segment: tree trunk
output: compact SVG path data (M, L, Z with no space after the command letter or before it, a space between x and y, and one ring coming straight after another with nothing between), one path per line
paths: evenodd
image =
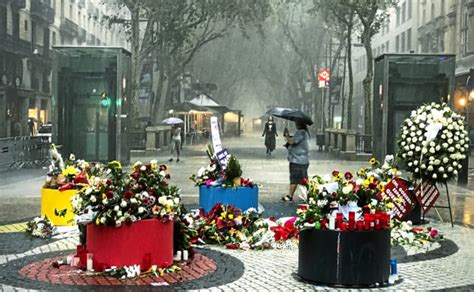
M353 89L354 85L353 84L353 79L352 58L352 24L350 24L349 26L348 24L347 45L348 45L347 50L347 54L346 58L347 62L349 79L349 93L347 101L347 129L352 129L352 109Z
M365 107L364 112L364 132L367 136L372 134L372 121L371 117L372 113L372 109L371 104L372 100L371 93L372 89L371 87L373 76L373 58L371 44L371 39L368 31L365 28L364 30L368 32L363 33L363 43L366 51L367 63L367 69L366 76L363 81L364 97L364 103Z
M129 8L131 15L131 27L132 33L131 38L132 46L131 83L131 90L132 96L130 100L130 126L134 128L138 127L138 97L140 74L141 63L140 52L140 37L139 33L140 9L138 5L133 5L135 6Z

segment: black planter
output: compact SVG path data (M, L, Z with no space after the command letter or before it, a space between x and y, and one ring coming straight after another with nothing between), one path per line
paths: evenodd
M382 284L387 282L390 272L390 251L391 247L390 238L390 230L364 231L355 231L351 232L345 231L307 229L301 231L299 237L299 254L298 273L300 277L306 280L318 283L334 285L359 286L369 286L378 283Z

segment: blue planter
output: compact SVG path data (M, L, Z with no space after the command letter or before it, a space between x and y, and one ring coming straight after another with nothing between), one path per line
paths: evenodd
M203 208L204 213L208 213L217 203L221 203L225 205L231 205L240 209L244 211L250 208L258 209L258 186L250 187L246 187L230 188L199 186L199 204L200 208Z

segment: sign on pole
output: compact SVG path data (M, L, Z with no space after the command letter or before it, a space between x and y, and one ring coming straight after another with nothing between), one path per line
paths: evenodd
M405 217L412 211L414 203L412 197L409 193L408 188L408 182L400 178L395 178L385 186L385 190L382 193L382 197L389 197L392 201L394 205L393 213L395 218L401 220ZM397 202L396 198L401 198L401 202Z
M330 70L319 70L318 79L320 81L330 81Z
M436 186L432 185L427 182L423 183L423 194L421 190L421 185L418 185L416 189L415 190L415 196L418 202L422 208L425 215L428 211L429 211L439 197L440 193Z
M211 132L214 151L217 157L218 161L222 168L225 168L227 164L228 153L227 149L223 149L220 137L218 122L218 118L216 117L211 117Z

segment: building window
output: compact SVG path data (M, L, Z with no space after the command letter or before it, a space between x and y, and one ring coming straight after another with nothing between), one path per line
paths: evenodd
M440 9L441 13L441 16L444 16L445 14L445 0L441 0L441 5Z
M411 45L412 32L411 28L407 30L407 36L406 34L407 42L407 50L410 51L411 51L412 48Z
M431 20L433 20L435 16L435 5L436 4L432 3L431 8Z
M386 52L388 53L390 49L389 46L389 41L386 41L385 48L386 46Z
M405 32L402 32L401 35L401 41L400 39L401 45L401 52L405 52Z
M407 3L407 20L411 19L412 17L412 0L408 0Z
M0 6L0 35L3 35L7 33L7 8L3 6ZM0 64L1 65L1 62ZM0 68L1 70L1 67Z
M395 52L397 52L398 54L399 50L400 41L400 37L398 34L396 37L395 43L396 41L395 48Z
M20 18L18 13L12 13L12 14L13 36L19 38L20 26Z
M401 21L403 24L406 20L406 3L405 1L402 5L401 16L402 20Z
M52 32L52 45L55 46L56 44L56 32Z
M426 11L427 10L423 9L422 16L422 24L424 25L426 22Z
M24 27L25 31L28 31L28 22L26 19L24 22Z
M400 24L400 7L397 7L396 14L396 26L399 26Z
M78 21L79 27L81 24L81 20L82 20L81 16L81 12L79 10L78 15Z

